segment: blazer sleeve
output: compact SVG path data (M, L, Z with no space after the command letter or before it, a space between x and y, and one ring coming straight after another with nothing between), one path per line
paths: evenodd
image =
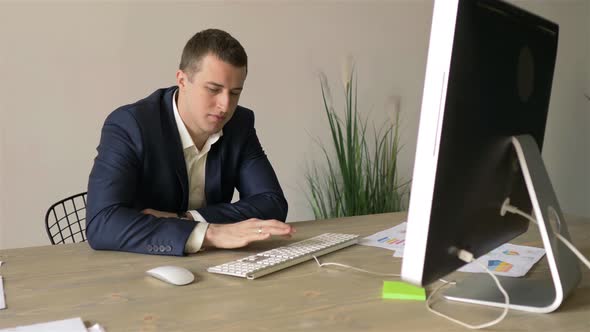
M196 210L210 223L230 223L254 218L263 219L276 219L284 222L287 216L288 205L276 175L257 137L252 118L252 123L249 128L245 143L242 147L238 169L236 188L240 195L240 200L234 203L222 203L204 207Z
M98 250L114 250L150 254L173 255L183 255L185 244L196 223L175 218L159 218L141 213L139 209L134 208L141 169L143 148L140 126L129 110L120 109L113 112L106 120L102 130L101 137L93 167L89 177L88 192L86 234L91 247Z

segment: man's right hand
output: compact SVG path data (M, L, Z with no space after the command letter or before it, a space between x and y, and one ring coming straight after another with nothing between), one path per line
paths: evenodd
M243 247L254 241L258 241L267 239L274 235L278 235L289 238L295 232L295 228L288 224L277 220L264 220L254 218L232 224L209 224L204 240L203 245L207 247L225 248L227 249Z

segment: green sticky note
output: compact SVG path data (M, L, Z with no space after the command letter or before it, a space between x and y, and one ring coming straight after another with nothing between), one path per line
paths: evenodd
M391 281L384 281L383 285L382 298L385 299L416 300L422 301L426 301L426 293L424 288L411 285L403 282Z

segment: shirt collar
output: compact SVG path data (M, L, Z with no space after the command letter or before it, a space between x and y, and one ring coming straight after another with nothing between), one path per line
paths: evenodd
M173 111L181 141L183 150L192 146L195 146L194 142L191 137L186 126L182 120L179 113L177 106L176 98L178 90L177 88L173 95L172 101ZM219 139L223 134L222 128L220 131L209 136L205 145L212 145L219 140Z

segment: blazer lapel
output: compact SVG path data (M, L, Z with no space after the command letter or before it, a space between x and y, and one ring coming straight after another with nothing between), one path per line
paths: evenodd
M165 93L161 101L161 106L164 111L161 118L162 122L162 129L164 140L164 147L168 154L168 158L172 161L174 169L176 173L178 182L182 191L182 201L178 211L186 211L188 208L188 178L185 160L179 133L174 114L172 103L172 99L176 90L177 90L175 86L174 88L169 88Z

